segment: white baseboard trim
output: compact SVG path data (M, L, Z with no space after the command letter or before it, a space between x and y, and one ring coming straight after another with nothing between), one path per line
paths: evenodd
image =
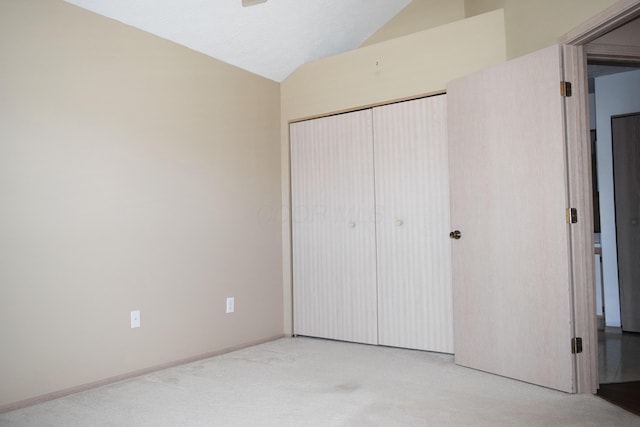
M261 344L273 341L285 337L285 334L280 334L275 336L230 347L220 350L206 353L151 367L96 381L49 393L31 398L8 404L0 405L0 414L52 400L73 394L93 389L125 380L137 377L158 371L190 363L206 359L239 350Z

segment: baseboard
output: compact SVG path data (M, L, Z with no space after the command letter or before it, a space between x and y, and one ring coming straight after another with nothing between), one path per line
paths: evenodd
M96 388L148 374L170 368L202 360L239 350L283 338L286 334L280 334L275 336L238 345L229 347L221 350L210 352L143 369L108 378L53 392L31 398L8 404L0 405L0 414L30 406Z
M606 326L605 329L605 333L622 334L622 328L620 327L616 327Z

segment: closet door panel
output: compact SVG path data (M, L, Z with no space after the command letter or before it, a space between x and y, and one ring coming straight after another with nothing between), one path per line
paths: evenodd
M373 168L372 111L366 110L291 124L291 172L294 328L294 334L373 344L377 344L377 313Z
M377 221L377 258L379 343L385 345L453 353L453 334L450 229L447 140L446 97L443 95L374 108L375 186Z

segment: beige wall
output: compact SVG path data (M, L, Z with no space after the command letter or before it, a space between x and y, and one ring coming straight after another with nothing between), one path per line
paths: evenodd
M420 31L449 23L465 18L465 0L414 0L361 45L366 46L410 34Z
M500 8L504 8L506 25L508 58L514 58L556 43L559 38L575 27L618 1L617 0L476 0L465 0L466 16L472 16Z
M0 410L17 401L154 366L279 336L283 330L281 238L280 201L280 85L176 45L57 0L2 0L0 8ZM141 309L142 328L129 328L129 310ZM236 314L224 315L225 297L236 297Z
M459 20L503 8L505 13L508 58L514 58L556 43L561 36L587 19L617 2L619 0L541 0L537 1L521 0L413 0L410 4L366 41L362 46L370 45Z
M282 182L284 222L288 224L289 179L289 156L288 123L293 120L335 112L445 90L445 82L506 60L504 24L502 9L489 13L362 48L301 66L282 83ZM285 332L291 333L290 229L288 225L283 228Z

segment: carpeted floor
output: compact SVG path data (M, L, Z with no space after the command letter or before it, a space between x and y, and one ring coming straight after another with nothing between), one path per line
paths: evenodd
M608 401L633 413L640 416L640 381L632 381L630 382L605 384L601 384L599 389L597 395Z
M55 426L73 427L254 426L294 427L451 426L477 427L550 426L594 427L611 426L640 426L640 417L593 395L572 395L457 366L450 355L304 338L279 340L101 387L0 415L0 427L32 427Z

